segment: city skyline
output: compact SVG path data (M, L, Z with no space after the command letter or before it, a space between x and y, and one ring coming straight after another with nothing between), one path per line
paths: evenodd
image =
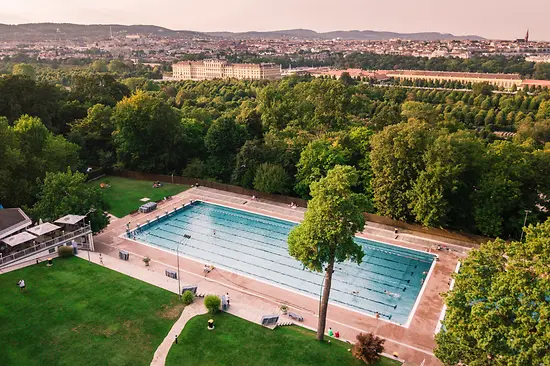
M46 6L42 0L27 0L24 4L20 2L5 3L0 13L0 23L13 24L45 22L89 24L141 24L156 25L176 30L190 30L202 32L225 31L239 32L246 31L269 31L302 28L322 32L340 30L371 30L403 33L432 32L450 33L458 36L475 35L491 39L511 39L522 38L528 28L533 40L550 40L550 28L545 27L544 11L532 11L537 8L544 9L546 0L531 0L528 7L518 8L517 3L506 0L488 0L484 1L464 0L458 8L456 3L419 0L414 2L397 0L383 2L371 0L341 0L336 8L327 2L304 0L297 4L289 0L284 0L274 3L245 0L239 0L229 3L219 0L213 0L207 3L198 3L185 0L160 0L154 7L151 2L143 0L119 0L115 2L106 0L96 0L93 7L81 0L75 0L69 3L62 0L50 0Z

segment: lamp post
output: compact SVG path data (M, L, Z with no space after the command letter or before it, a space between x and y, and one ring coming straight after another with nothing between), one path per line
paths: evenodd
M525 210L525 216L523 226L521 231L520 242L521 242L523 237L524 229L526 225L526 221L529 213L533 212L529 210Z
M177 275L178 281L178 292L180 300L181 300L182 295L181 292L180 273L179 262L179 248L182 243L183 245L184 240L182 239L179 243L177 247L177 267L178 271ZM186 234L184 234L183 237L185 239L190 239L191 237L190 235Z
M95 212L95 208L93 207L89 208L91 209L83 216L86 218L88 214ZM89 247L87 251L87 254L89 262L91 262L90 255L90 244L89 242ZM84 220L85 225L86 224L86 220ZM90 224L91 226L91 221Z

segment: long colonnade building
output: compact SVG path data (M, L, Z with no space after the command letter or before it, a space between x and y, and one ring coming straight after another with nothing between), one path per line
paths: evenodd
M386 71L387 77L403 80L447 81L457 81L463 83L486 83L500 87L503 87L508 89L515 85L518 87L522 86L523 80L519 74L507 74L485 73L455 72L430 71L404 70Z

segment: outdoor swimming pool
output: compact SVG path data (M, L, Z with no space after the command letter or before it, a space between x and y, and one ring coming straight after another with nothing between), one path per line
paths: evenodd
M136 241L174 251L180 242L179 254L187 257L272 284L318 298L320 293L323 274L304 270L300 262L289 256L287 248L287 236L296 223L222 206L197 201L192 204L142 226L129 234ZM430 269L435 257L430 254L356 237L356 242L362 245L365 253L361 266L348 262L335 265L330 299L331 303L372 315L379 313L380 317L402 325L406 324L422 287L423 280ZM190 235L190 239L184 239L183 235Z

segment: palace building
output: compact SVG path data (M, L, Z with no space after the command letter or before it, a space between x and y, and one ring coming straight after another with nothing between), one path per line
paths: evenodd
M275 80L281 78L281 66L272 63L250 64L233 64L224 60L212 59L200 61L183 61L172 65L173 73L173 78L177 80L200 80L230 78L258 80Z

